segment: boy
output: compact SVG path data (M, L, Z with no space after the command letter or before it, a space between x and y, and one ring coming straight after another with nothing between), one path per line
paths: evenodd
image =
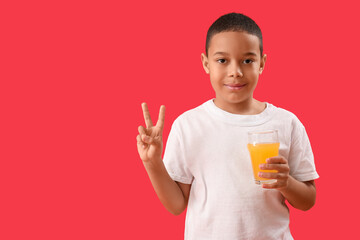
M289 229L289 212L284 200L287 200L296 209L307 210L314 206L316 194L314 179L318 178L314 163L311 147L304 127L294 114L265 102L261 102L253 98L253 93L266 62L266 56L263 51L261 30L253 20L241 14L231 13L218 18L208 30L206 41L206 54L201 55L204 70L208 74L216 96L198 107L184 113L175 120L168 138L163 162L161 158L162 152L162 132L164 123L165 107L161 106L157 124L153 127L146 103L142 104L146 127L140 126L137 138L138 151L155 190L162 204L172 213L178 215L187 207L185 239L203 240L218 239L277 239L293 239ZM261 170L276 170L276 172L260 172L259 176L270 179L277 179L275 183L256 185L253 181L250 158L246 147L248 131L278 129L280 143L279 156L267 159L267 163L260 166Z

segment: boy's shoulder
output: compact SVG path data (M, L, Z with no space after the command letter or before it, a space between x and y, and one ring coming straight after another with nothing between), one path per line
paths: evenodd
M206 109L208 106L210 101L212 101L213 100L210 100L206 101L199 105L188 110L187 110L180 115L179 117L190 117L195 115L202 114L206 111Z
M293 127L297 126L300 127L304 127L297 115L292 112L281 107L273 107L277 110L275 110L274 118L277 120L285 123L286 122L290 123Z
M206 111L207 106L211 100L209 100L196 107L187 110L181 114L175 119L174 123L176 122L189 121L193 121L200 118L201 120L207 113L207 109Z
M280 117L284 117L292 119L297 119L297 116L292 112L288 110L281 107L279 107L272 105L273 106L275 110L277 115Z

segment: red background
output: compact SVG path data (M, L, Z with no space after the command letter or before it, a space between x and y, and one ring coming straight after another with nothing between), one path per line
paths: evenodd
M183 112L200 104L214 96L208 77L201 67L200 55L204 50L206 32L211 23L222 14L234 11L244 13L254 19L262 28L264 39L264 51L269 57L254 96L294 112L305 125L312 144L320 179L316 181L318 192L316 206L309 211L304 212L291 208L291 229L295 239L347 239L358 234L356 218L359 212L359 195L356 188L359 163L356 151L359 132L359 115L357 111L359 45L358 24L360 19L355 1L306 1L178 1L130 1L125 3L118 1L11 1L0 3L0 76L1 138L0 151L0 239L183 239L185 213L176 217L166 211L156 197L136 150L137 128L143 121L140 103L146 100L155 121L161 104L166 105L165 140L174 119Z

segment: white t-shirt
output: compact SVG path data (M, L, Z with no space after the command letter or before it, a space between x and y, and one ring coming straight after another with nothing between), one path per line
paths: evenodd
M278 129L280 144L279 154L288 160L290 168L290 175L301 182L319 178L315 168L313 155L309 140L304 127L294 114L268 103L264 111L256 115L242 115L232 114L217 107L211 99L198 107L188 111L178 117L174 122L169 135L164 155L164 163L172 179L181 183L192 184L187 209L185 228L185 240L217 240L221 239L232 240L246 239L267 240L293 239L289 229L289 212L284 198L279 191L265 189L254 183L250 157L247 148L247 131Z

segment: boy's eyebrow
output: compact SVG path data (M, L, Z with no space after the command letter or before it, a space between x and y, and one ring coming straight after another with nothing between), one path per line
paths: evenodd
M228 53L224 52L216 52L212 55L214 56L218 54L221 55L228 55Z
M249 53L245 53L244 56L252 55L253 56L257 56L257 54L253 52L247 52Z
M212 55L214 56L218 54L221 55L230 55L228 53L224 52L216 52ZM253 52L248 52L243 55L245 56L249 56L249 55L253 56L257 56L257 54Z

